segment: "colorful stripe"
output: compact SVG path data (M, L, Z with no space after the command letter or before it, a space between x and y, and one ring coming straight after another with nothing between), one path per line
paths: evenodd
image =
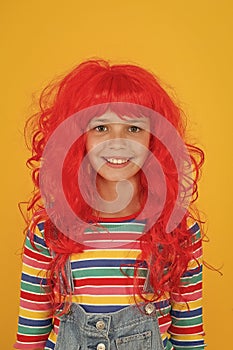
M103 313L115 312L135 302L133 297L134 291L134 271L133 266L140 253L140 244L134 238L142 233L146 223L134 220L130 220L123 222L102 222L98 229L101 235L107 230L119 239L118 234L122 233L127 241L127 245L113 247L106 249L96 246L85 250L79 254L71 254L71 267L74 284L74 293L72 297L72 302L81 304L86 312ZM51 306L49 296L46 292L46 273L52 258L43 236L44 225L40 222L34 236L34 248L27 237L24 251L21 286L21 294L17 340L15 347L21 349L43 348L47 350L51 350L55 347L60 321L58 317L51 319ZM155 303L161 335L165 350L178 349L204 349L202 321L202 270L201 266L202 254L201 236L199 227L196 222L190 228L193 240L193 258L190 262L187 270L181 278L181 294L174 293ZM148 271L142 266L139 270L139 285L143 286ZM88 231L87 236L91 236L91 231Z

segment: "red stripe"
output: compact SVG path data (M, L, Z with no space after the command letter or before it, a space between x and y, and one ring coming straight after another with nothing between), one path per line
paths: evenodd
M30 336L32 335L23 335L19 334L17 335L17 339L19 342L23 342L27 343L32 342L37 342L46 341L48 339L48 335L49 333L42 335Z
M198 334L203 333L203 329L202 325L195 326L181 327L176 327L173 323L169 329L169 333L170 332L173 334L187 334L185 335L192 334Z
M202 282L200 282L194 285L190 285L192 286L187 285L187 287L184 286L180 288L180 292L183 294L188 293L195 292L202 289Z
M171 318L170 314L169 314L165 316L161 315L162 316L158 315L158 322L161 327L164 323L165 324L171 322Z
M192 244L193 250L193 252L201 248L202 246L202 240L198 240L200 241L196 241L196 242Z
M27 265L36 269L37 267L38 269L38 261L28 256L24 255L24 257L23 262ZM50 261L48 262L44 262L40 261L40 269L47 270L48 270L48 268Z
M27 256L35 259L39 261L38 262L42 261L43 262L50 262L52 260L51 257L46 256L41 254L41 253L34 251L31 250L26 247L25 246L24 253Z
M99 278L91 278L79 279L75 279L74 282L75 287L85 286L89 285L98 286L96 285L100 286L112 285L110 286L119 285L129 285L133 286L134 284L133 279L131 278L113 278L101 277ZM144 284L145 280L146 279L139 279L139 283L142 285Z
M60 324L60 319L55 317L54 320L54 326L59 326Z
M46 294L35 294L23 291L22 290L20 294L21 298L22 298L26 300L32 301L45 302L49 301L49 296Z

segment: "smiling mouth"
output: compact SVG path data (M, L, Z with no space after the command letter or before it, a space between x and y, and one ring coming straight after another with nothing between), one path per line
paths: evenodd
M128 158L106 158L104 159L108 162L107 163L115 165L122 165L127 163L131 160Z

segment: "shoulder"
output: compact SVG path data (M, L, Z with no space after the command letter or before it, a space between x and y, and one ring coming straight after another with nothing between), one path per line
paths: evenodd
M189 217L187 220L187 224L188 230L192 237L192 242L195 243L197 241L203 240L202 239L201 227L199 223L192 218Z
M49 249L46 243L44 235L44 223L43 221L38 223L35 226L33 223L33 221L32 221L29 227L27 237L26 236L25 246L29 248L30 249L34 249L46 255L50 255Z
M191 243L190 241L192 248L192 258L189 263L188 266L188 270L192 270L193 271L198 268L198 272L202 263L203 256L202 243L202 238L201 226L198 222L191 218L189 218L187 222L188 226L188 231L190 232L191 236Z
M44 232L44 223L43 221L36 224L32 220L29 226L28 231L28 235L29 237L33 237L33 241L34 243L39 242L43 245L45 243Z

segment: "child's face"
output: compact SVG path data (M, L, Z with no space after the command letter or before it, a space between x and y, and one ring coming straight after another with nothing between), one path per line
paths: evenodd
M93 118L89 123L88 127L86 147L91 165L101 177L108 181L115 181L128 180L134 178L144 164L148 151L150 139L150 123L149 118L145 117L136 118L130 117L122 119L113 112L106 112L106 113L98 117Z

